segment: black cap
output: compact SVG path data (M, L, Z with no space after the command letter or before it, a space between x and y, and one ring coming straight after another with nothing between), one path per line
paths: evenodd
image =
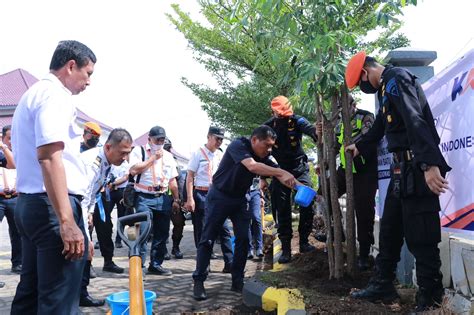
M154 126L156 127L151 128L148 135L149 137L158 138L166 138L166 134L165 129L159 126Z
M210 126L208 133L209 134L214 135L220 138L224 138L224 130L225 129L214 126Z

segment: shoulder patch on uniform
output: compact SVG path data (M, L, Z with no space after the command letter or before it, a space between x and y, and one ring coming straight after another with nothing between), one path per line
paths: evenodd
M386 88L386 93L390 94L394 96L399 96L398 88L396 82L395 78L393 78L387 83Z
M95 165L99 167L100 167L102 160L103 159L99 156L97 156L94 162Z

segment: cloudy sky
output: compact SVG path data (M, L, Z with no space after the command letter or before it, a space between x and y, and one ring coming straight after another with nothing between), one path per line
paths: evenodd
M22 67L39 79L47 73L51 56L58 42L65 39L77 39L93 49L98 58L91 85L83 94L74 98L78 107L90 115L114 127L126 127L135 138L148 131L154 124L165 127L176 148L186 155L204 142L209 122L206 114L201 110L199 100L179 81L183 75L194 81L212 84L212 80L202 67L192 59L192 54L183 36L173 27L164 14L171 11L170 4L176 2L193 15L199 16L199 7L194 0L171 1L167 0L114 1L108 0L97 1L89 0L78 1L62 0L16 0L0 2L0 74ZM418 7L406 8L404 18L405 24L403 31L412 41L412 47L438 51L438 60L433 63L436 73L474 46L474 34L470 15L473 11L474 0L437 0L419 1ZM363 108L373 108L372 101L364 101Z

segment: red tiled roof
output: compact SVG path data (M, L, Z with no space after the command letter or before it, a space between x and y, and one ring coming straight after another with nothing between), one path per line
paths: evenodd
M12 123L12 116L1 116L0 119L0 129L4 128L3 127L7 125L11 125Z
M17 69L10 72L0 75L0 108L3 106L16 106L18 103L21 97L32 85L38 81L38 79L23 69ZM77 111L77 118L79 122L84 123L88 121L92 121L100 125L102 129L104 129L110 132L113 128L89 116L79 109ZM11 124L12 116L2 116L0 119L0 126L3 127L4 125Z
M26 71L22 69L17 69L10 72L0 75L0 106L16 106L21 97L28 88L39 80Z

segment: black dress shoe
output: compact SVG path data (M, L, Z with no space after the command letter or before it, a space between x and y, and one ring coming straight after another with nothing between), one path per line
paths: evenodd
M169 270L165 268L160 265L154 264L156 265L151 265L150 263L150 266L148 268L148 274L153 274L157 275L168 276L172 275L172 272Z
M171 254L175 256L176 259L183 259L183 255L180 250L179 247L173 247Z
M224 269L223 267L222 273L231 273L231 265L229 264L225 264Z
M99 249L100 247L99 243L100 242L96 241L94 247L94 249Z
M167 251L164 256L164 260L170 260L171 258L171 256Z
M89 296L82 297L81 296L79 305L83 307L99 307L104 305L105 301L106 300L100 299L95 299L88 295Z
M248 253L247 258L248 259L250 260L254 258L254 255L252 250L251 249Z
M302 243L304 244L300 244L300 253L306 253L315 251L317 249L312 245L311 245L308 243Z
M350 294L352 298L358 299L365 300L375 303L376 302L382 302L385 304L390 304L396 300L400 298L394 286L392 281L386 280L375 279L371 279L367 287L359 291L355 291Z
M211 252L211 254L210 258L213 259L217 259L218 258L216 254L213 252Z
M97 274L95 270L91 264L90 271L90 279L92 279L97 278Z
M263 258L264 256L263 250L261 249L257 249L256 254L257 257L259 258Z
M195 280L194 283L193 292L193 296L195 300L200 301L205 300L207 299L207 295L205 290L203 281L199 281Z
M22 265L20 264L21 265L12 266L11 271L12 273L21 274L22 269Z
M112 261L111 262L105 263L103 267L103 271L120 274L124 272L124 268L122 268L118 266Z
M123 246L121 242L116 242L115 244L115 248L122 248Z
M232 282L231 291L237 292L241 293L243 289L244 283L242 282Z

